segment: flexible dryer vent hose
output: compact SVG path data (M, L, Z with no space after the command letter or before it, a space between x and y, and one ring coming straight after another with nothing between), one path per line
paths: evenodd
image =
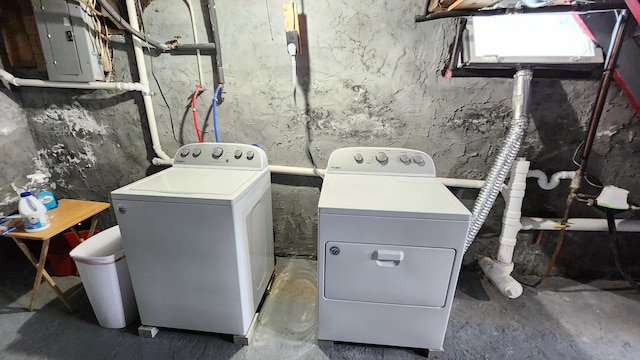
M466 252L474 240L487 217L501 189L514 161L515 161L528 126L528 116L530 85L533 74L531 70L519 70L514 76L514 84L512 100L513 108L513 115L509 131L506 137L504 144L499 153L489 173L476 201L472 212L470 225L467 233L464 252Z

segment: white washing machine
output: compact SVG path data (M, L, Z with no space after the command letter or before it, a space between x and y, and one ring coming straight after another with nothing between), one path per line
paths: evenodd
M466 232L469 224L470 212L447 188L435 179L434 163L426 153L409 149L352 147L336 150L330 156L319 200L318 261L319 300L318 339L326 340L410 347L442 351L445 334L462 259Z
M273 272L274 264L270 175L266 154L259 148L243 144L197 143L181 147L176 154L173 167L113 191L111 195L121 233L142 325L239 335L246 334Z

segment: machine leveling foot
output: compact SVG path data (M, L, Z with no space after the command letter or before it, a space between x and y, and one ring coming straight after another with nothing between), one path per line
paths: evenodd
M430 359L439 359L443 357L444 351L443 349L426 349L426 357Z
M141 325L138 329L138 335L145 338L152 338L156 336L160 330L156 327L152 326Z
M334 343L332 340L324 340L318 339L317 342L318 347L323 348L329 348L333 347Z
M256 312L252 320L248 330L246 334L244 335L233 335L233 340L234 344L238 344L246 346L250 344L250 341L254 333L257 323L259 315L259 312Z

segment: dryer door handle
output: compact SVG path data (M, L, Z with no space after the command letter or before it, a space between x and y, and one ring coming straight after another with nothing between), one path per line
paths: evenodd
M382 250L376 250L374 254L374 259L378 261L386 261L399 262L403 260L404 258L404 252L399 250L384 250L380 249Z

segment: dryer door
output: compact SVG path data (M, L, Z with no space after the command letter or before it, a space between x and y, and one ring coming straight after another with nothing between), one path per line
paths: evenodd
M402 246L391 246L374 244L327 242L325 249L325 271L324 294L327 299L433 307L444 307L452 273L453 265L456 253L454 249Z

